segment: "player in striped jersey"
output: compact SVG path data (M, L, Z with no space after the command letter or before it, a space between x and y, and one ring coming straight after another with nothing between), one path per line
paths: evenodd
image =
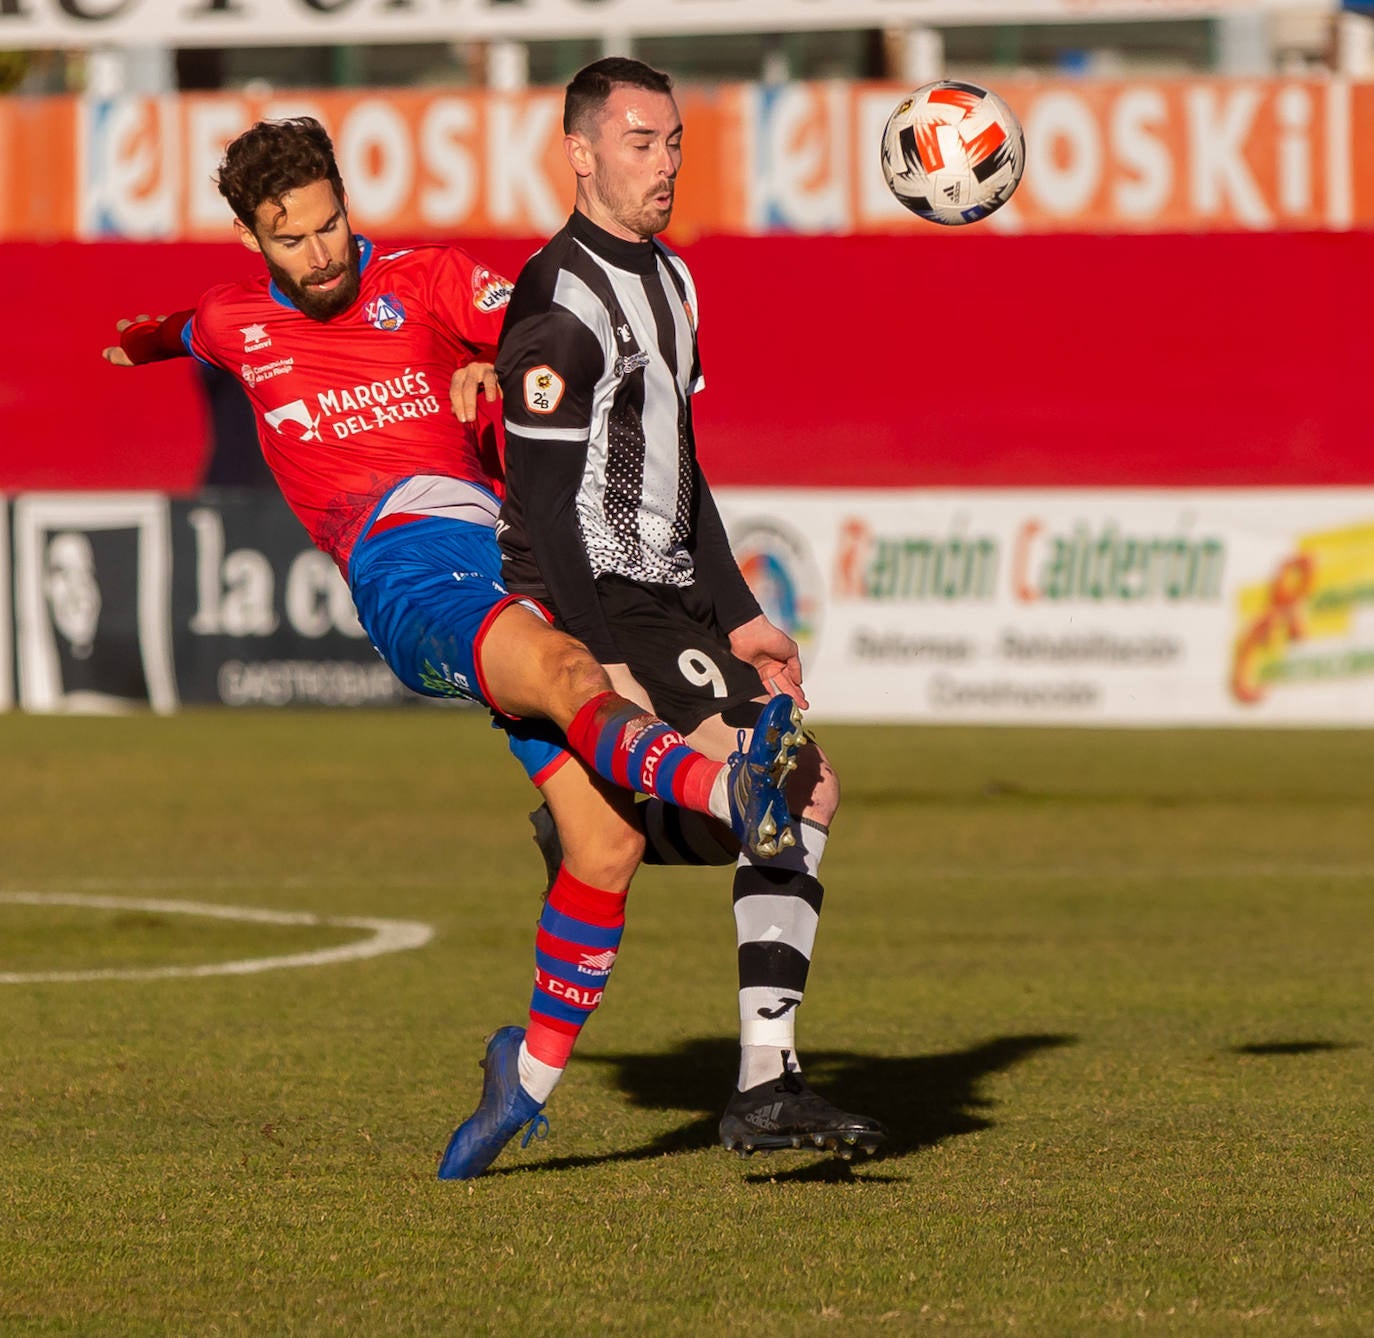
M577 180L576 207L566 226L525 265L511 297L497 363L506 408L508 490L498 528L509 588L537 595L602 662L621 692L662 714L711 755L725 757L768 708L769 694L786 692L804 704L796 643L765 617L740 572L696 456L690 398L704 385L697 349L697 293L685 262L655 239L670 220L682 153L682 127L668 77L637 61L609 57L583 69L567 87L564 148ZM740 854L734 880L741 1028L741 1069L719 1130L724 1144L744 1150L790 1146L873 1151L885 1136L878 1122L840 1110L813 1092L801 1077L794 1038L821 907L820 862L839 797L838 781L815 742L804 747L789 795L796 817L797 844L766 864L747 849ZM587 840L595 819L588 814L577 835Z

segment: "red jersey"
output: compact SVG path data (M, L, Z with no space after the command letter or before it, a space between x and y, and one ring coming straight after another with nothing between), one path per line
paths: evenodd
M361 276L358 300L343 312L321 323L301 313L267 277L213 287L202 297L181 336L188 350L201 360L224 368L242 383L254 410L263 454L288 503L316 543L346 572L349 554L377 501L401 480L420 474L472 481L500 494L501 471L494 435L458 421L448 399L453 371L474 360L493 361L512 285L453 246L427 246L379 255L369 240L359 237Z

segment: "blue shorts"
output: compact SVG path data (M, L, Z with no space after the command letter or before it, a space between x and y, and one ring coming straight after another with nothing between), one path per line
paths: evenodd
M490 707L495 725L508 733L511 750L537 785L553 773L568 757L562 732L546 720L518 720L503 714L491 699L480 672L478 653L483 638L497 614L514 602L531 603L509 593L501 580L501 556L492 530L485 525L429 515L363 538L354 548L349 564L349 585L361 623L376 650L401 682L418 694L443 698L461 697Z

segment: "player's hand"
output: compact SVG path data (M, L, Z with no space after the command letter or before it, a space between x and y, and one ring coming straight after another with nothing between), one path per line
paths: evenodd
M473 362L455 371L450 381L450 400L453 411L460 422L467 423L476 420L479 390L484 393L487 403L494 403L498 397L499 389L494 367L491 363Z
M632 673L627 664L603 664L615 692L650 711L655 711L650 697Z
M761 614L728 634L734 656L753 666L759 674L761 682L770 695L785 693L793 698L802 709L810 708L802 686L802 674L797 643Z
M117 345L103 348L102 355L105 360L113 365L127 367L135 365L121 346ZM133 319L122 319L117 322L116 329L120 334L131 325L146 322L151 319L147 314L141 314ZM157 317L159 321L166 317Z

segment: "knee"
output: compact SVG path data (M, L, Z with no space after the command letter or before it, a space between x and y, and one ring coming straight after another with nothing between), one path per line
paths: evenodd
M565 726L587 700L611 689L611 682L604 669L581 642L556 631L541 655L540 669L549 695L550 717Z
M593 887L613 891L627 889L644 856L645 840L642 830L621 823L602 830L572 834L564 843L564 866L573 877Z
M605 870L605 886L619 888L628 886L635 872L643 861L646 845L643 831L636 829L622 829L608 845L604 845L599 855Z
M794 814L828 826L838 811L840 800L840 786L837 775L819 746L813 741L808 743L799 751L796 769L789 781L788 790L789 806Z

